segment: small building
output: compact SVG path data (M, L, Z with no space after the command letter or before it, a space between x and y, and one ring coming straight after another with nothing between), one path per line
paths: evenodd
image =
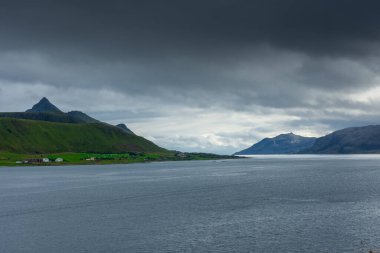
M38 158L32 158L34 159L29 159L24 161L24 163L41 163L44 161L42 159Z
M50 158L42 158L42 162L46 163L51 161L48 159Z
M97 159L94 157L90 157L92 158L87 158L86 161L95 161Z
M21 164L23 162L21 161L16 161L16 164Z
M56 157L55 162L63 162L63 158L57 158Z
M177 152L176 151L175 156L182 158L185 158L186 156L186 154L181 152Z

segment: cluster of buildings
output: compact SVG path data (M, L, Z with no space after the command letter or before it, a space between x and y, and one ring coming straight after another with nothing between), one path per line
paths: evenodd
M31 158L33 159L29 159L21 161L16 161L17 164L21 164L25 163L23 164L32 163L41 163L58 162L63 162L63 158L58 158L50 160L49 158Z

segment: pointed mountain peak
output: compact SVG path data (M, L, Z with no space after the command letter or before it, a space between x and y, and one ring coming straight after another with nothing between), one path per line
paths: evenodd
M43 112L58 113L64 113L54 105L45 97L43 97L39 102L32 107L33 108L28 110L25 112L39 113Z
M50 103L50 101L45 97L43 97L40 101L39 103L42 103L40 102L45 103Z

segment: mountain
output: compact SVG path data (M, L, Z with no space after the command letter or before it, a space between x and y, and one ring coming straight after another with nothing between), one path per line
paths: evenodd
M80 111L71 111L67 113L67 114L70 119L72 119L72 121L80 123L97 123L101 122L97 120Z
M313 145L316 138L312 137L305 137L293 134L292 132L287 134L282 134L277 136L273 138L266 138L262 140L248 148L234 154L237 155L242 155L263 154L292 154L297 153L307 148L309 148Z
M341 130L336 131L325 136L320 138L316 139L314 144L309 148L302 151L302 153L325 154L357 154L376 153L380 153L380 125L370 125L370 126L346 128Z
M30 109L25 112L30 113L51 113L62 114L63 112L54 105L45 97L44 96L41 100Z
M136 135L124 125L113 126L95 119L80 111L63 112L54 105L47 98L43 98L30 109L25 112L20 112L0 113L0 152L29 153L46 153L69 152L121 153L130 152L169 152L159 147L150 141Z
M53 104L46 98L44 97L36 104L30 109L25 112L0 112L0 118L5 118L3 117L12 118L35 120L47 121L51 122L72 123L94 123L101 122L80 111L71 111L67 113L62 112L60 109Z
M125 124L122 123L115 126L118 127L127 133L132 134L133 134L135 133L131 131Z
M9 118L0 118L0 152L29 153L50 153L73 152L115 153L136 152L168 152L140 136L126 133L117 127L101 123L79 123L75 124L28 120Z

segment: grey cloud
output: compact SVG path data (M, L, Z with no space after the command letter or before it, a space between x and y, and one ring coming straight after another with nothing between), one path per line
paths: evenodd
M161 61L134 62L127 59L123 62L106 62L96 61L88 64L73 62L62 62L49 56L40 55L35 53L27 54L7 52L3 53L0 59L0 78L21 82L43 83L59 87L107 88L129 94L142 94L161 97L165 102L184 103L206 107L213 105L224 106L237 109L254 105L262 105L272 107L286 107L309 106L316 90L345 91L372 87L377 76L375 72L367 67L366 63L335 59L312 59L301 54L287 53L271 48L267 48L263 50L252 50L249 55L236 59L232 62L225 61L219 56L220 62L211 62L201 56L197 59L180 56L169 56Z
M66 109L85 109L92 115L110 122L124 120L142 128L150 120L159 122L164 130L163 120L179 120L178 112L186 108L199 108L206 110L217 110L216 114L231 113L244 113L243 122L236 122L234 130L245 131L241 134L217 130L209 139L198 136L204 133L198 129L196 133L181 133L171 139L156 132L152 136L171 146L194 142L209 148L219 141L230 150L236 146L230 141L238 138L242 144L245 139L256 140L266 134L272 134L297 128L306 131L314 125L323 128L320 132L356 124L376 122L380 115L374 108L378 108L377 97L365 103L354 99L355 94L372 89L379 86L380 54L379 36L380 20L380 2L373 0L358 1L318 0L259 0L253 1L213 0L177 1L173 0L109 1L87 0L77 1L39 0L31 1L13 0L0 2L0 96L10 96L8 90L17 86L16 93L27 92L27 96L18 95L7 100L6 109L26 107L41 95L53 97ZM273 126L253 119L255 126L248 127L249 116L262 118L262 114L273 118ZM287 116L279 124L278 113ZM95 105L94 95L98 100L105 105ZM147 126L143 133L150 131ZM21 106L21 101L29 104Z

